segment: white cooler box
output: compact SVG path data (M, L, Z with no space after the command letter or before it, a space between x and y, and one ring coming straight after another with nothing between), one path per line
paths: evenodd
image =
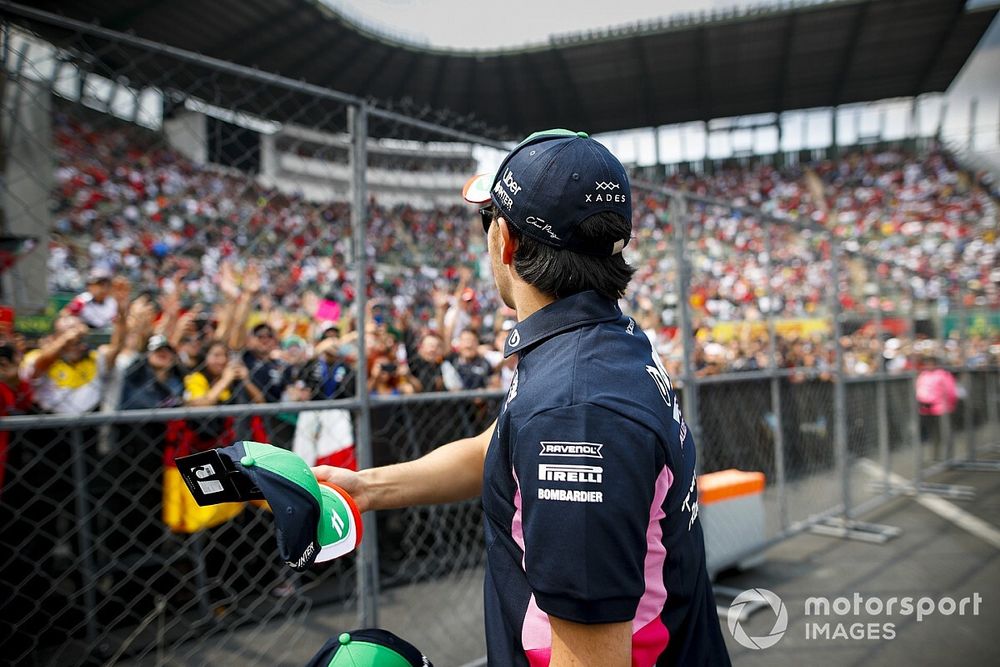
M763 543L765 538L765 513L763 499L765 476L760 472L749 472L731 469L698 476L699 513L703 529L709 575L714 578L719 571L731 568L747 569L763 562L763 553L746 555L755 547Z

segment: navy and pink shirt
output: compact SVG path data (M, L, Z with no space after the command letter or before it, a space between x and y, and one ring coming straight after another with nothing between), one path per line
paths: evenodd
M550 616L587 624L632 621L632 665L729 665L706 567L702 531L697 515L695 449L669 379L643 331L612 302L592 291L555 301L517 325L508 338L504 355L519 354L518 366L485 460L483 495L487 546L485 610L489 665L533 667L549 664L551 641Z

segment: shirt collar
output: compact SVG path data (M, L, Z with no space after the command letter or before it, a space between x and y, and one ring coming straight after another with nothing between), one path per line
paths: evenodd
M621 312L616 302L610 300L593 291L585 291L556 301L535 312L514 328L508 336L504 349L504 358L508 357L515 353L522 352L542 341L555 335L584 325L615 320L621 317Z

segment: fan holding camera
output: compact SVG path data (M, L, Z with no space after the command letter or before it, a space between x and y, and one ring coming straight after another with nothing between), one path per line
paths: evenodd
M410 379L408 367L404 364L400 366L387 357L382 356L375 359L372 365L373 371L370 376L368 383L369 393L373 395L390 395L411 394L415 393L415 389Z

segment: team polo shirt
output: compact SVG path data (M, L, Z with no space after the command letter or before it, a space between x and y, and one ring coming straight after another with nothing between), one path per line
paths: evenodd
M518 324L507 339L505 357L517 353L520 359L486 456L483 491L487 553L485 613L489 665L533 667L549 664L551 643L550 616L586 624L632 621L632 665L729 665L705 562L703 535L698 515L694 446L669 379L643 331L616 304L592 291L555 301Z

